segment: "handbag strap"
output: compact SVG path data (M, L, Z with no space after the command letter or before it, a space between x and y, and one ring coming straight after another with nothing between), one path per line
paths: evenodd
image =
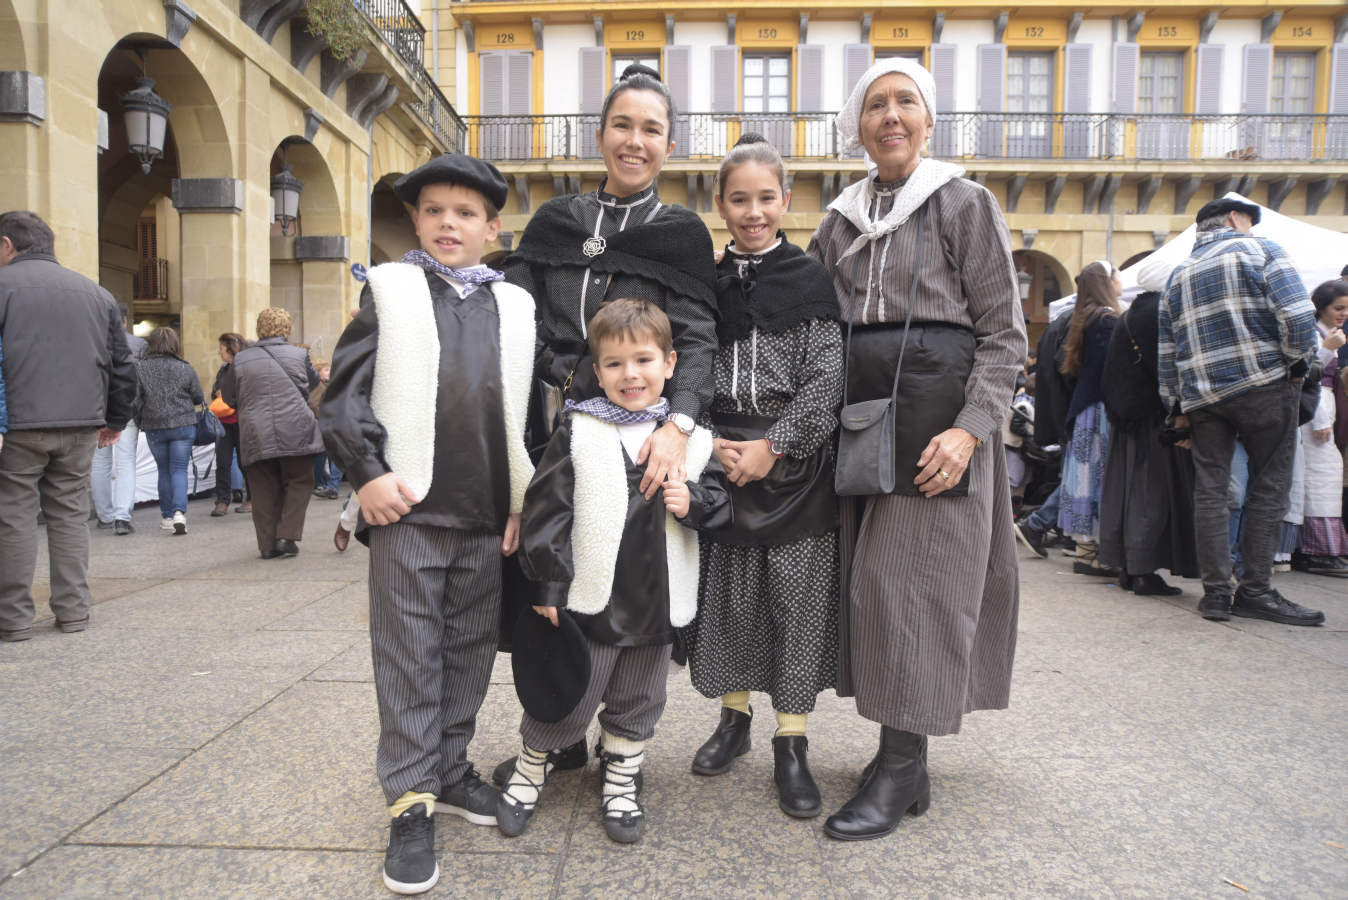
M917 221L918 234L903 334L891 394L891 402L897 397L898 386L915 304L920 270L923 263L922 253L924 247L926 230L925 226L927 206L925 203L919 211ZM850 360L850 346L854 321L856 314L855 302L856 296L856 280L854 276L851 293L845 360ZM846 378L845 378L843 405L848 406Z

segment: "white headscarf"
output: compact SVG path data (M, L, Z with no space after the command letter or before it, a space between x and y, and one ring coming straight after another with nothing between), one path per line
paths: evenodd
M947 182L964 174L963 167L929 158L923 158L900 190L889 213L881 219L872 219L869 211L874 202L875 186L870 177L847 187L829 206L858 228L860 234L840 256L840 260L901 227L928 197ZM847 149L854 150L860 147L859 130L862 103L871 84L884 75L895 73L906 75L916 84L929 114L935 119L934 80L931 73L914 60L903 58L892 58L877 61L858 81L843 108L834 119L837 130L845 140Z
M861 109L867 90L876 80L885 75L895 73L906 75L914 81L920 93L928 113L934 121L937 112L934 102L934 79L930 72L913 59L895 57L878 61L861 76L835 120L835 126L845 142L845 150L850 152L861 148L859 136L859 124Z

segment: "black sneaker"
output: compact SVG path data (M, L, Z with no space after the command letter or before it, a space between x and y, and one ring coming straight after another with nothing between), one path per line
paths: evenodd
M134 525L128 520L116 520L114 523L114 535L128 535L135 531Z
M558 750L548 751L548 773L584 768L588 762L589 756L584 737L571 746ZM517 757L512 756L495 767L490 780L498 787L505 787L515 768Z
M386 887L398 894L415 894L427 891L437 883L440 875L434 849L434 821L423 803L419 803L392 821L383 871L383 880Z
M1231 595L1223 593L1217 593L1207 592L1200 601L1197 608L1203 618L1214 621L1227 621L1231 618L1232 602Z
M1047 551L1044 541L1044 532L1035 529L1023 520L1014 524L1016 533L1021 542L1036 556L1040 558L1047 558Z
M1251 597L1238 592L1231 606L1231 614L1240 617L1262 619L1288 625L1307 626L1317 626L1326 621L1323 612L1306 608L1287 599L1276 590L1271 589L1257 597Z
M1339 557L1308 555L1297 552L1292 554L1291 565L1293 570L1319 575L1326 575L1343 577L1348 575L1348 562Z
M436 811L459 816L473 824L491 826L497 826L497 811L500 794L498 789L483 782L476 770L471 768L457 784L442 792L436 802Z

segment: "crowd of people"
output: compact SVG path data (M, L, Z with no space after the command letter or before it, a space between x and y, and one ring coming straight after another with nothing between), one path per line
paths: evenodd
M1138 296L1124 310L1119 275L1107 261L1092 262L1078 275L1075 302L1045 329L1033 360L1033 444L1037 450L1061 448L1061 467L1048 472L1060 482L1042 504L1021 516L1016 527L1020 540L1039 558L1055 540L1075 556L1075 573L1112 578L1137 594L1180 594L1158 571L1203 580L1202 615L1219 621L1238 615L1298 625L1320 625L1324 615L1287 599L1269 584L1272 571L1295 569L1323 576L1348 576L1348 538L1342 520L1348 428L1343 362L1348 362L1343 326L1348 314L1348 280L1339 277L1308 291L1282 246L1250 233L1261 217L1258 205L1222 198L1199 210L1194 251L1176 266L1142 265ZM1006 451L1022 458L1029 451L1019 440Z
M1118 274L1107 261L1083 269L1073 312L1049 325L1034 367L1036 406L1020 451L1008 454L1000 441L1014 402L1023 421L1030 394L1017 395L1028 346L1007 227L994 198L960 167L924 155L933 129L936 87L931 73L910 59L883 59L866 71L835 120L849 150L864 150L872 173L839 194L805 249L790 244L780 226L791 197L781 155L755 134L727 154L716 177L715 202L733 241L718 254L696 214L661 201L656 182L674 144L671 92L649 68L632 65L614 82L598 117L606 177L597 190L555 198L536 211L503 272L482 262L500 227L508 182L491 163L447 153L402 177L393 191L409 208L419 246L399 262L373 267L353 319L337 343L320 403L320 373L290 341L290 316L266 309L257 321L257 342L221 335L221 367L209 405L221 416L216 513L229 508L227 465L237 449L264 560L298 553L305 505L344 476L355 490L336 532L338 550L353 536L369 548L370 631L380 729L375 765L391 822L382 880L403 894L428 891L439 878L434 813L454 814L512 837L525 832L555 772L587 765L587 731L598 717L599 812L607 836L624 845L639 841L647 828L642 774L665 704L669 659L688 662L693 686L715 704L717 723L689 763L694 775L715 777L750 749L753 693L767 695L776 722L772 745L778 807L807 819L823 812L824 800L810 771L807 723L820 693L854 697L858 715L881 726L877 749L823 831L839 841L889 835L931 805L928 736L955 734L971 711L1008 706L1019 602L1017 535L1041 557L1055 528L1075 542L1077 572L1117 575L1138 594L1174 590L1156 573L1203 574L1202 615L1215 619L1237 614L1308 624L1309 614L1267 584L1289 495L1295 404L1303 378L1327 378L1309 439L1323 445L1335 374L1322 365L1341 338L1345 303L1331 298L1319 341L1310 299L1270 240L1246 237L1258 208L1204 208L1194 255L1124 312ZM183 444L193 440L204 398L173 334L151 334L144 360L135 365L112 300L96 286L81 286L92 324L104 323L99 364L77 424L84 478L96 426L105 445L134 417L158 449L160 510L169 531L184 530L179 490ZM521 709L519 752L482 778L466 755L499 646L509 647ZM11 466L11 444L0 454L0 560L26 550L15 543L39 493ZM1014 522L1011 487L1026 481L1026 444L1061 447L1061 467L1036 466L1060 483L1044 503ZM1247 472L1237 582L1233 588L1225 492L1215 520L1214 484L1225 488L1237 439ZM7 640L32 627L20 572L0 578L0 632ZM16 288L0 267L0 352L10 353ZM1320 559L1340 537L1303 519L1300 551ZM10 396L24 442L55 440ZM1323 454L1305 453L1306 482L1325 479ZM1223 299L1219 287L1242 285L1240 298Z

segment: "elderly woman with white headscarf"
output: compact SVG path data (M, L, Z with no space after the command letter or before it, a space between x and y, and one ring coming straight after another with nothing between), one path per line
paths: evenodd
M849 840L876 838L893 832L905 813L920 814L928 808L927 736L956 733L969 710L1007 707L1018 613L1018 567L1005 458L997 440L1027 348L1007 226L991 192L962 176L963 168L922 156L933 129L935 84L928 70L909 59L878 61L859 81L835 123L851 148L864 147L876 170L840 194L810 242L808 251L832 271L848 336L847 387L838 469L842 497L839 695L855 697L859 714L882 725L880 744L856 794L824 825L828 835Z

